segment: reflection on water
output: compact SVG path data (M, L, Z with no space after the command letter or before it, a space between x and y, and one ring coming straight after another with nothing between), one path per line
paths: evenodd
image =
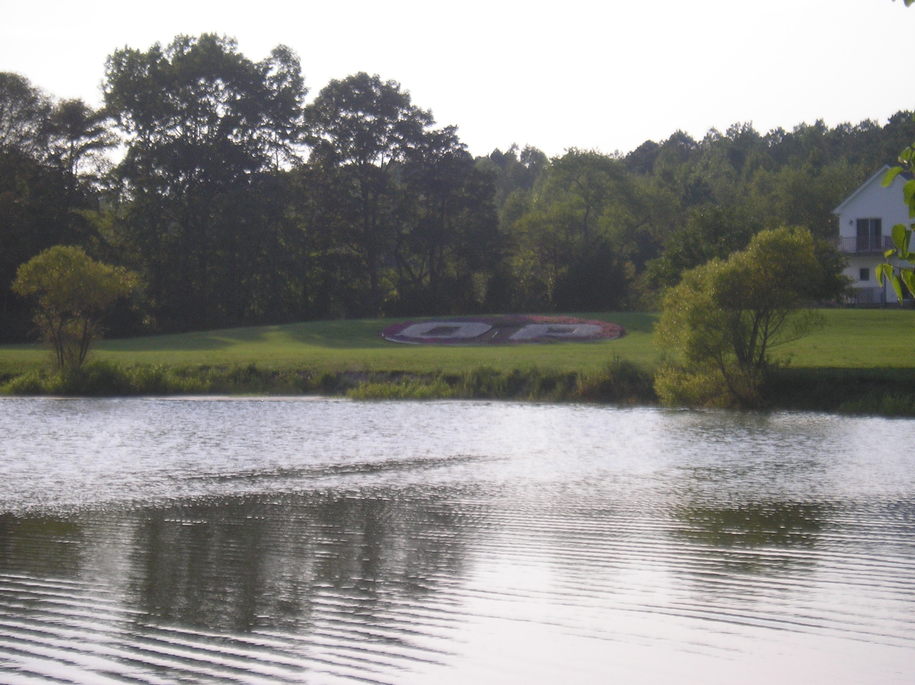
M484 403L370 403L365 402L213 400L0 400L0 460L8 477L0 482L0 682L503 683L703 682L912 683L915 661L915 458L908 449L915 422L793 414L758 415Z

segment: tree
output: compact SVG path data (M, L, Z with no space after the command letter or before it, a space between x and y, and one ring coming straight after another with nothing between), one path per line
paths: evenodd
M94 192L78 169L79 163L104 136L98 119L93 125L92 144L85 136L87 129L77 135L72 114L77 114L74 103L53 104L52 100L19 75L0 72L0 340L24 340L29 327L29 313L27 303L12 294L10 285L20 264L52 245L86 243L90 237L90 228L80 213L95 206ZM78 114L95 117L82 106Z
M529 145L520 150L514 143L505 153L496 148L490 155L476 159L478 166L494 175L497 206L501 208L512 194L520 192L529 192L533 187L549 164L549 160L543 152Z
M0 72L0 151L17 150L36 158L41 156L46 147L48 132L48 119L53 108L49 98L31 84L26 78L14 73Z
M284 165L297 159L296 153L303 141L305 88L298 59L287 47L276 47L265 60L254 62L239 53L234 40L205 33L199 37L178 36L167 48L157 44L144 51L124 47L108 57L104 90L106 109L126 138L127 152L116 170L121 212L119 224L133 251L131 257L149 282L149 296L155 313L166 327L181 328L239 323L257 318L272 280L258 278L260 265L281 249L276 240L281 228L265 221L278 199L263 192L263 177L276 174Z
M126 269L98 262L89 257L82 248L71 246L54 246L40 253L19 267L13 286L14 292L25 297L33 297L38 301L34 320L42 336L53 348L57 367L62 370L78 370L85 360L91 343L102 335L101 323L109 308L119 299L130 295L138 286L137 276Z
M817 258L815 241L807 229L780 228L763 231L754 236L747 248L724 259L714 259L685 273L680 283L665 293L662 311L655 333L661 345L675 354L674 360L660 371L656 380L656 390L663 401L675 403L757 406L762 402L761 388L772 365L771 349L806 334L817 321L816 313L799 309L804 300L828 294L811 288L811 283L829 284Z
M309 162L341 190L328 199L334 202L333 206L324 205L322 212L343 221L336 222L340 232L332 242L346 246L359 265L357 280L366 277L368 291L363 313L379 314L393 289L389 265L401 223L402 189L395 173L422 144L428 128L434 123L431 113L412 104L410 95L396 81L384 81L378 76L361 72L341 80L332 80L306 109L310 145L314 148Z
M468 312L480 308L488 290L488 277L501 255L493 197L495 191L492 174L479 169L459 139L453 126L426 132L417 147L410 152L401 172L405 210L397 237L394 252L397 276L397 297L399 309L413 314L422 313Z
M676 226L665 238L665 248L661 256L647 263L646 279L653 287L662 287L677 283L683 271L700 266L714 258L726 259L731 253L747 246L752 236L762 228L757 217L741 205L733 206L708 204L688 208L685 222Z
M513 243L511 265L515 280L517 305L526 309L605 309L619 306L626 300L632 269L623 248L633 242L628 235L640 221L641 201L621 160L593 151L573 149L551 161L535 187L529 204L506 229Z
M835 217L831 210L858 185L861 175L871 167L850 164L844 159L815 167L805 164L786 166L774 171L760 171L746 188L751 210L767 222L767 227L798 225L807 227L816 238L834 240L835 232Z
M64 100L56 105L49 118L49 125L52 142L51 148L61 170L67 179L67 188L70 195L75 191L81 163L87 159L95 161L97 166L101 166L100 152L114 146L117 142L107 125L107 114L103 111L94 111L80 99Z

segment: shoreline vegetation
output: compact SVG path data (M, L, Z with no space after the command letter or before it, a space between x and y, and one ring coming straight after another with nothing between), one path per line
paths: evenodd
M658 404L652 382L663 353L651 342L656 313L588 313L581 316L620 323L628 330L622 339L604 342L498 346L399 345L382 340L379 333L390 321L379 319L314 322L112 340L100 343L90 362L77 372L51 372L47 351L37 345L0 346L0 394L26 396L253 395L319 395L369 399L491 399L524 401L604 403L629 406ZM824 328L781 349L783 364L773 370L764 388L765 408L915 417L915 361L911 343L915 329L915 311L897 309L823 309Z

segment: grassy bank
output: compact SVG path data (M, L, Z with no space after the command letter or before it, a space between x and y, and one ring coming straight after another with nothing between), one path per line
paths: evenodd
M455 372L436 371L425 373L396 371L358 370L313 372L305 369L268 369L252 363L246 365L169 367L158 365L123 366L105 361L91 362L77 372L55 373L44 369L32 370L8 380L1 388L4 393L19 395L107 396L195 394L313 394L345 396L357 399L507 399L563 402L579 401L645 404L655 400L650 373L629 362L614 359L597 370L584 373L536 368L502 370L486 366Z
M37 345L0 346L0 392L22 394L132 394L217 393L332 394L363 398L452 397L648 403L655 401L650 377L662 354L650 337L656 315L648 313L585 313L580 316L617 322L628 330L622 339L601 342L508 346L418 346L387 343L378 333L390 320L315 322L103 341L94 352L93 363L81 373L63 376L46 371L48 352ZM775 375L766 391L774 407L915 415L915 311L889 309L885 310L824 310L825 327L779 351L791 363Z
M764 391L773 407L798 410L826 411L854 414L870 414L888 416L915 416L915 368L837 368L833 367L803 368L789 367L775 371Z

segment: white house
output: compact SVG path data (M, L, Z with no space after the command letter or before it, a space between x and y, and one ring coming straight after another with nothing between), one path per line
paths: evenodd
M889 187L883 187L882 180L889 167L884 166L847 197L833 212L838 218L838 246L840 251L848 257L848 265L844 271L845 275L851 278L855 304L878 304L895 301L895 295L889 285L881 286L875 277L876 266L884 261L884 252L892 247L891 232L895 224L911 225L907 206L904 201L902 187L910 176L898 175Z

